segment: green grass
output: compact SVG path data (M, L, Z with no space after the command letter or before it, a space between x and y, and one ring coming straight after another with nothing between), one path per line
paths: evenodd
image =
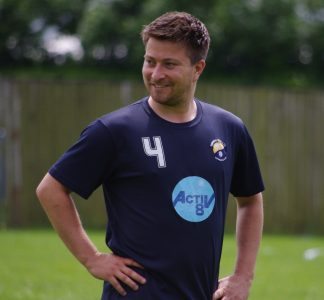
M281 236L264 236L258 257L256 273L249 300L320 300L324 299L323 273L324 261L324 238L319 237ZM227 237L225 241L221 266L222 273L226 274L231 272L234 262L231 258L235 256L235 250L232 242L233 238ZM306 259L304 255L308 253L313 255Z
M102 283L91 277L83 267L78 264L65 248L53 231L34 231L30 230L20 231L0 231L0 299L9 300L17 300L21 299L28 300L96 300L100 299L100 295ZM260 251L254 283L249 300L274 300L300 300L317 300L324 299L323 275L324 259L324 238L316 237L270 236L265 236ZM234 263L235 251L235 244L233 236L229 235L225 237L221 270L222 275L228 275L231 271ZM91 237L100 249L104 249L104 232L90 232ZM315 249L313 259L304 259L306 249Z

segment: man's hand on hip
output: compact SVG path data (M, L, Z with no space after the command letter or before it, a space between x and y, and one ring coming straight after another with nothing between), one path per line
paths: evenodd
M135 261L131 259L118 256L114 254L109 254L99 253L87 260L85 265L88 270L94 277L108 282L122 295L126 295L126 290L122 287L121 283L125 284L135 291L139 289L139 284L145 284L146 279L132 269L131 267L135 267L143 269L144 268Z

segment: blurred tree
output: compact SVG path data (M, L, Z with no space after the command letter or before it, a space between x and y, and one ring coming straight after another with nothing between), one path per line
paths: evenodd
M27 25L30 17L25 14L26 6L28 6L27 2L21 3L17 0L10 1L0 0L0 21L2 25L0 28L0 60L1 64L16 58L16 59L20 59L22 56L22 51L21 46L26 42L29 31ZM28 44L32 46L34 44L32 40L28 38Z
M78 31L81 37L88 59L93 60L97 60L101 62L105 62L121 64L126 61L131 62L133 57L135 56L134 52L138 53L137 49L139 44L139 30L142 21L141 12L146 1L129 0L119 1L91 0L86 5L83 18L80 22Z
M68 1L60 0L31 0L27 1L11 0L0 0L0 21L2 25L0 28L0 61L1 65L9 64L15 61L22 63L26 63L26 61L44 61L47 54L42 43L42 38L46 31L50 29L65 33L75 33L78 24L83 12L83 7L87 0L72 0Z
M324 62L324 41L323 37L324 31L324 5L323 1L313 0L309 0L307 1L299 1L296 7L296 14L298 18L299 22L296 27L297 27L298 37L298 58L301 64L308 66L308 68L323 76Z
M41 63L50 62L52 58L44 44L44 37L51 37L50 33L70 34L80 38L85 52L85 63L123 67L130 69L139 67L142 63L143 47L139 35L141 28L162 13L173 10L186 11L193 14L204 21L209 29L212 39L208 71L213 73L244 74L257 78L262 73L272 74L293 70L322 72L324 64L324 41L322 37L324 30L324 2L317 0L241 0L202 0L198 1L179 0L41 0L20 1L16 0L0 0L0 22L6 25L0 27L0 64L15 62L35 61Z
M239 1L231 0L225 1L218 1L213 8L213 17L210 21L210 27L214 38L212 62L224 70L235 71L243 69L256 72L266 69L270 70L285 67L296 62L296 43L298 38L296 30L296 21L293 1L271 0L273 1L251 0Z

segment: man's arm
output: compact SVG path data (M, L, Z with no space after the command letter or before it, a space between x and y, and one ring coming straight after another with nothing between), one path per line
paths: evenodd
M120 294L125 295L125 291L120 283L121 281L136 291L139 287L138 283L145 284L145 279L130 268L131 266L142 268L138 263L131 259L119 257L113 254L108 254L100 253L90 239L82 226L79 215L69 191L59 182L49 174L46 175L37 188L36 193L42 206L44 209L52 225L60 237L71 252L88 270L96 278L108 281Z
M213 300L220 299L224 299L228 300L235 299L245 300L247 299L254 275L256 260L262 235L263 223L263 202L262 193L257 194L249 197L237 197L237 218L236 229L237 251L237 256L234 274L220 280L218 290L214 293Z

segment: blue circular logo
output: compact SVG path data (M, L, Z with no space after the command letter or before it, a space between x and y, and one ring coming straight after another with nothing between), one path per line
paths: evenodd
M212 187L208 181L203 178L196 176L191 176L184 178L178 182L173 191L172 196L173 205L177 213L184 219L191 222L200 222L208 218L212 212L215 204L215 195Z

